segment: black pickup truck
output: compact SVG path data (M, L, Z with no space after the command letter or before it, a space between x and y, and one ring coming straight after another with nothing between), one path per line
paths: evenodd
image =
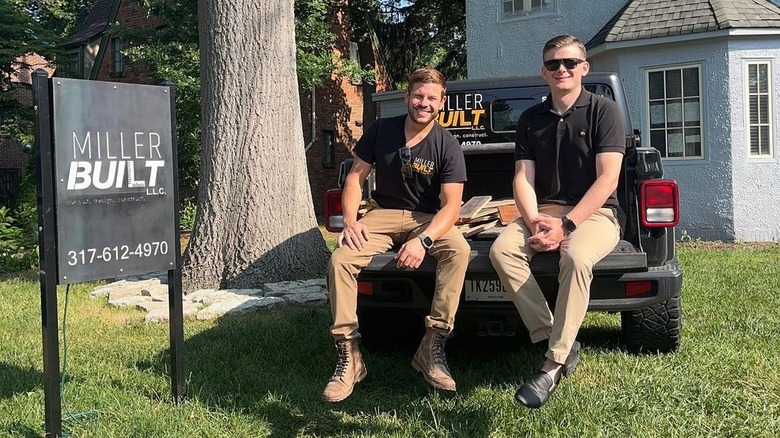
M582 79L584 87L590 91L615 100L624 116L627 149L622 168L618 191L620 206L618 213L622 234L620 242L610 254L595 265L588 311L620 312L622 317L622 343L631 352L668 352L676 350L680 343L682 271L676 257L674 227L679 220L678 187L673 180L664 179L660 153L654 148L641 146L639 133L631 124L627 101L620 79L614 73L592 73ZM515 126L522 111L546 98L549 88L540 77L515 77L496 79L455 81L448 83L447 102L437 121L460 141L465 155L468 177L465 187L464 202L474 196L489 195L494 199L512 198L513 160ZM401 318L419 318L429 312L434 286L435 260L430 257L415 271L398 270L393 250L376 256L358 276L358 312L364 344L375 344L399 334L391 332ZM472 331L481 336L528 336L512 302L506 296L488 257L490 246L503 227L497 226L468 238L472 251L457 317L456 330ZM551 304L556 298L559 253L538 253L531 262L532 271ZM325 225L329 231L341 231L341 189L332 189L325 194ZM374 95L382 117L404 114L403 91L395 91ZM339 188L350 167L351 159L342 164ZM370 197L372 178L368 178L363 196ZM421 326L418 319L412 326Z

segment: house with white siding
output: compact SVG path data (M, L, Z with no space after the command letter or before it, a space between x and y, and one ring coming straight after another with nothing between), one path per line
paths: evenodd
M780 122L775 116L780 104L780 81L775 79L780 68L780 8L777 0L602 0L598 2L577 0L467 0L468 78L479 78L541 74L541 48L547 40L559 34L572 34L585 42L592 71L613 71L620 74L631 106L631 116L634 127L640 130L643 144L658 148L663 158L666 177L674 179L680 184L682 216L676 236L727 241L780 241L780 157L778 153Z

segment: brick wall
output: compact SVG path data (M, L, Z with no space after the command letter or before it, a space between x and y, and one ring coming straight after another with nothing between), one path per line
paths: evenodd
M14 139L8 134L0 132L0 169L17 169L21 171L22 175L25 173L27 166L28 154L23 152L21 144ZM31 86L23 83L14 83L11 92L24 109L32 106L32 93Z
M17 59L18 62L15 66L16 70L11 77L11 82L14 84L23 84L32 85L32 73L38 69L42 69L47 72L50 77L54 70L49 64L47 60L41 55L34 53L29 53L23 56L22 56Z
M315 116L315 140L306 154L309 178L315 211L318 216L322 216L324 192L337 186L339 164L345 159L351 156L351 151L363 133L364 128L371 124L373 120L364 120L364 102L368 101L371 106L370 95L374 90L382 91L388 88L386 77L380 67L376 54L373 60L360 59L363 65L372 64L379 73L376 86L365 84L353 84L346 78L341 78L334 74L324 86L316 89ZM331 30L336 36L333 51L345 58L349 58L351 30L342 2L333 7L331 14ZM301 92L301 107L304 141L308 144L312 137L312 117L311 92ZM334 140L332 166L325 166L325 145L323 139L323 131L332 131L335 135ZM371 53L377 54L376 48L372 47Z
M22 145L8 134L0 134L0 169L16 169L20 170L22 175L25 173L29 156L22 149Z
M143 63L135 62L131 62L129 58L123 55L123 72L119 74L114 73L113 68L114 59L113 44L113 38L109 38L106 48L106 51L101 62L96 79L102 81L107 81L142 84L151 84L152 80L150 76L148 68ZM156 26L160 24L160 20L148 17L148 13L144 8L134 1L130 0L122 1L117 12L116 21L125 26L136 28L143 27ZM128 48L125 44L124 48Z
M0 133L0 206L6 205L10 205L11 200L15 198L19 195L20 183L27 169L28 160L31 156L23 151L21 143L7 134ZM6 178L11 178L11 181L6 181Z

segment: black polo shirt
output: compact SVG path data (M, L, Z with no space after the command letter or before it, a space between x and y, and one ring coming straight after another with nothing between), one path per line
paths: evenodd
M618 152L625 155L626 139L623 119L616 103L609 99L591 93L583 88L575 104L564 115L559 115L553 110L551 97L523 112L519 119L516 132L515 160L530 160L535 162L535 177L534 186L539 204L550 204L576 205L596 180L596 154L604 152ZM614 191L603 206L613 208L619 205Z

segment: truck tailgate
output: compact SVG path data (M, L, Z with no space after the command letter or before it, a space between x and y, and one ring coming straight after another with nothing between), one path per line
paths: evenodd
M607 274L619 274L631 272L641 272L647 270L647 261L646 254L627 241L621 240L612 252L594 266L594 275ZM403 272L405 276L432 276L436 267L436 260L428 255L417 270L405 270L397 268L395 257L397 252L393 250L374 257L369 265L363 270L361 274L389 274L395 272ZM496 274L489 259L489 250L493 240L473 240L469 242L471 246L471 255L467 273L470 278L484 277L489 278L495 278ZM557 276L559 269L558 265L560 257L558 251L544 253L539 253L531 260L531 268L534 275L543 276Z

